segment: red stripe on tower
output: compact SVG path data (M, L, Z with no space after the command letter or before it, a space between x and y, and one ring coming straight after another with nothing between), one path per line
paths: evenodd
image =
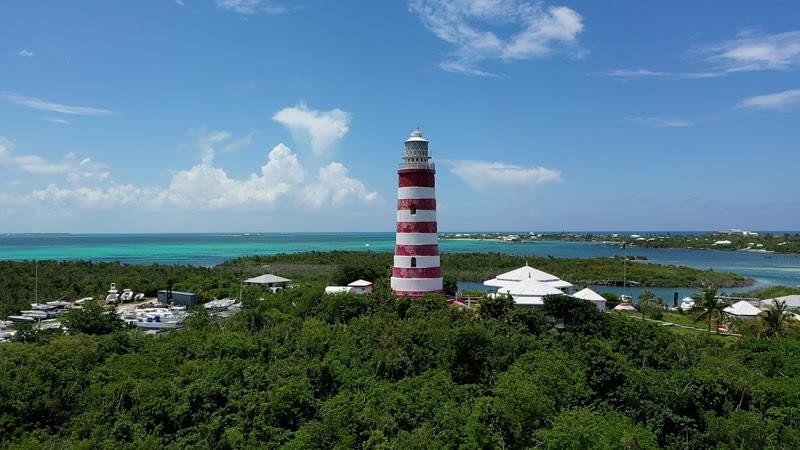
M396 235L396 246L391 287L398 296L418 297L433 292L442 292L443 282L439 260L435 191L435 168L428 153L428 143L417 129L405 142L405 150L402 163L398 167L399 180Z

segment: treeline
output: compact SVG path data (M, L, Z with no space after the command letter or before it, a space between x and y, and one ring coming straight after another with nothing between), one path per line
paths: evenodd
M701 287L705 285L712 285L722 288L752 285L752 280L737 274L694 269L687 267L647 263L629 258L626 266L622 258L560 258L529 256L517 256L498 253L447 253L441 255L442 268L444 273L461 281L483 281L494 277L499 274L527 264L576 284L594 284L600 281L612 280L621 282L626 275L628 280L637 282L646 287ZM307 252L301 253L244 257L224 262L221 267L244 269L255 266L307 265L322 271L328 265L362 265L380 268L379 272L390 276L393 255L386 253L359 252Z
M682 336L637 319L599 312L591 303L567 297L546 300L545 313L512 308L507 300L484 301L478 309L464 310L449 306L439 296L413 301L396 299L383 287L370 296L323 296L320 287L300 287L274 294L262 293L263 300L248 298L241 314L213 323L201 312L193 311L186 329L153 338L136 331L119 331L103 336L80 335L48 338L37 344L0 345L0 446L11 448L283 448L294 449L363 448L496 448L723 449L800 448L800 343L796 337L727 340L714 336Z
M646 248L681 248L727 250L741 250L745 249L762 250L783 253L800 253L800 234L796 233L772 234L766 234L755 236L747 236L736 233L712 233L701 235L691 235L659 236L641 241L628 238L623 239L629 244ZM728 241L729 243L713 245L721 241Z
M158 290L168 288L197 292L203 301L218 297L237 296L241 280L265 273L274 273L296 280L322 283L345 284L360 278L379 282L391 277L392 255L388 253L329 251L247 257L231 260L214 267L151 264L147 265L128 265L115 262L67 261L14 262L0 260L0 319L27 307L35 298L35 272L38 264L38 298L42 301L61 299L72 300L84 297L104 298L112 282L116 283L118 289L129 288L153 297ZM570 259L514 256L495 253L442 254L442 264L448 286L453 286L456 281L482 281L521 266L526 263L578 285L595 283L606 280L623 281L623 260L619 258ZM627 279L651 287L698 287L711 284L720 287L748 285L752 280L735 274L629 261L627 265Z

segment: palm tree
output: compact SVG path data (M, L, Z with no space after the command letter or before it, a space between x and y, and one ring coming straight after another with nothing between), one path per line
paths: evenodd
M728 314L724 309L728 306L716 297L716 288L708 287L703 290L694 309L699 312L694 322L704 321L703 320L707 321L708 327L708 331L710 334L712 320L719 324ZM719 331L717 328L717 334Z
M778 299L773 299L773 304L771 308L767 310L765 316L763 316L763 320L766 327L765 334L770 337L775 336L779 336L783 334L786 325L791 319L785 303L777 300Z
M649 290L645 290L638 296L637 301L637 308L642 315L642 319L644 319L646 310L650 307L652 303L656 296Z

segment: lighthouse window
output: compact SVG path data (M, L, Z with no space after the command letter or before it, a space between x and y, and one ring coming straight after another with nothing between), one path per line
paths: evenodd
M416 215L417 210L415 205L411 205L410 208L410 215Z
M416 257L411 257L410 266L413 268L417 267L417 262Z

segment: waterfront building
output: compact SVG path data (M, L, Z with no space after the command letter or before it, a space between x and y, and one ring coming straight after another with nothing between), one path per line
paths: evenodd
M429 143L417 129L405 142L405 151L398 169L399 181L396 232L396 242L391 287L398 296L418 297L433 292L442 292L443 286L438 244L435 187L435 166L431 161L428 148Z

